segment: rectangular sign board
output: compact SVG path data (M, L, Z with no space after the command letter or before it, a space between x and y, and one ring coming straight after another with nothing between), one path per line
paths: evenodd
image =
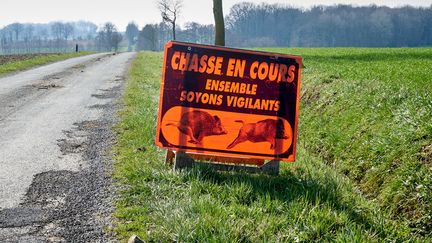
M242 158L278 160L291 162L295 161L299 103L300 79L302 60L299 56L235 49L179 42L168 42L165 47L157 126L156 144L161 147L191 153Z

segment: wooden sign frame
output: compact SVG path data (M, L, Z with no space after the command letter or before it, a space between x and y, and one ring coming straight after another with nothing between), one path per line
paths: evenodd
M203 158L216 156L223 157L225 161L236 164L246 160L252 159L254 164L260 165L265 160L277 160L289 162L295 162L300 94L302 60L300 56L237 49L171 41L166 44L164 57L156 137L156 145L170 150L181 151Z

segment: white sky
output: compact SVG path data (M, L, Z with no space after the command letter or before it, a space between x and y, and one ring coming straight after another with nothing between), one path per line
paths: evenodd
M124 30L128 22L135 21L141 28L146 24L160 22L161 18L156 4L156 0L122 0L118 1L100 0L0 0L0 28L8 24L15 22L28 23L28 22L39 23L45 23L58 20L70 21L83 20L88 20L100 25L107 21L111 21L117 26L119 30ZM432 0L303 0L299 1L277 0L266 0L265 3L277 3L288 4L292 6L307 8L314 5L330 5L339 3L359 5L367 5L371 4L382 5L393 7L407 5L428 7L432 5ZM205 24L213 23L212 0L184 0L182 12L179 22L180 26L187 22L193 21ZM224 15L228 14L230 7L235 4L246 0L223 0L224 6ZM259 3L264 2L263 0L249 0L251 2Z

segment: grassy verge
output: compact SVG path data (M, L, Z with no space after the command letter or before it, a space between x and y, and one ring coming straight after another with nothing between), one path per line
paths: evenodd
M39 55L41 54L31 55L24 55L4 56L0 56L0 75L8 73L13 72L24 70L32 67L49 63L64 60L69 58L81 56L91 54L87 52L80 52L78 53L73 53L51 54L47 54Z
M291 164L284 164L280 176L253 175L242 173L216 172L204 166L177 173L172 172L171 168L163 164L164 152L154 146L155 128L162 60L162 53L140 53L133 64L124 98L125 106L121 114L122 121L116 128L119 134L116 149L116 157L115 176L123 189L117 205L116 217L120 220L116 231L123 241L132 234L136 234L148 241L193 241L197 242L218 241L266 241L270 242L283 241L324 241L335 240L349 242L392 240L410 240L410 229L404 220L392 219L387 210L362 196L349 179L330 166L326 165L319 154L311 153L303 131L300 136L298 150L298 162ZM303 122L308 119L302 117Z
M339 172L348 176L368 198L376 200L380 207L388 209L393 218L407 221L413 234L432 237L432 81L432 48L407 49L309 49L289 50L289 52L302 54L306 64L303 89L301 122L302 140L306 145L307 150L324 159L326 163ZM286 49L272 49L272 51L288 52Z

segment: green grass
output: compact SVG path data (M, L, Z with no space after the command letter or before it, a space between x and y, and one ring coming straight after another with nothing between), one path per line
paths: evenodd
M77 53L67 53L57 54L35 55L31 55L19 56L21 55L14 56L14 60L9 60L10 58L5 62L0 65L0 75L5 74L12 72L21 71L32 67L58 61L64 60L69 58L81 56L91 54L88 52L81 52ZM7 56L0 56L0 59L6 59Z
M380 207L388 209L393 218L406 220L414 234L432 236L432 67L432 49L406 49L271 49L278 51L302 54L305 61L304 80L300 126L301 138L307 150L324 159L326 163L340 173L348 176L368 198L376 200Z
M427 236L423 228L413 225L414 214L406 213L422 209L426 214L431 201L420 201L414 208L406 207L404 203L411 191L389 191L394 184L366 185L367 178L372 178L369 170L364 170L362 179L355 176L362 174L355 170L361 161L356 159L361 153L368 165L381 163L375 160L379 154L381 160L388 159L394 154L399 154L398 158L408 158L412 149L401 146L379 152L374 143L379 138L379 146L390 146L395 139L389 132L403 133L403 129L383 119L375 101L379 100L385 108L394 103L395 95L386 89L402 90L386 84L392 84L383 69L399 78L394 82L417 85L422 88L405 87L406 92L417 90L419 95L408 99L420 99L430 91L424 78L430 78L426 70L422 70L416 80L406 80L407 69L402 70L390 62L400 62L399 50L365 49L287 49L274 51L303 54L305 64L298 150L298 162L284 165L279 176L258 175L243 173L213 171L204 165L181 172L173 172L171 168L163 163L165 152L154 145L162 59L162 53L141 52L133 63L124 99L125 106L121 112L121 123L117 126L118 142L115 149L116 157L115 176L122 189L117 205L118 226L116 231L122 241L135 234L148 241L220 242L233 241L288 241L340 241L344 242L425 240ZM416 162L401 160L397 172L387 172L374 175L385 181L390 181L408 177L403 174L405 168L430 174L430 166L423 165L413 169L407 164ZM427 66L429 50L403 50L410 59L403 63L419 68ZM421 107L417 106L416 115L411 118L423 121L419 114ZM430 183L418 188L430 194ZM375 72L375 75L362 73L358 68ZM412 210L395 213L395 207ZM373 62L380 62L390 66L381 68ZM420 178L415 174L410 174L411 181ZM417 61L418 55L427 60ZM408 180L410 186L418 185ZM363 101L362 94L368 98Z

